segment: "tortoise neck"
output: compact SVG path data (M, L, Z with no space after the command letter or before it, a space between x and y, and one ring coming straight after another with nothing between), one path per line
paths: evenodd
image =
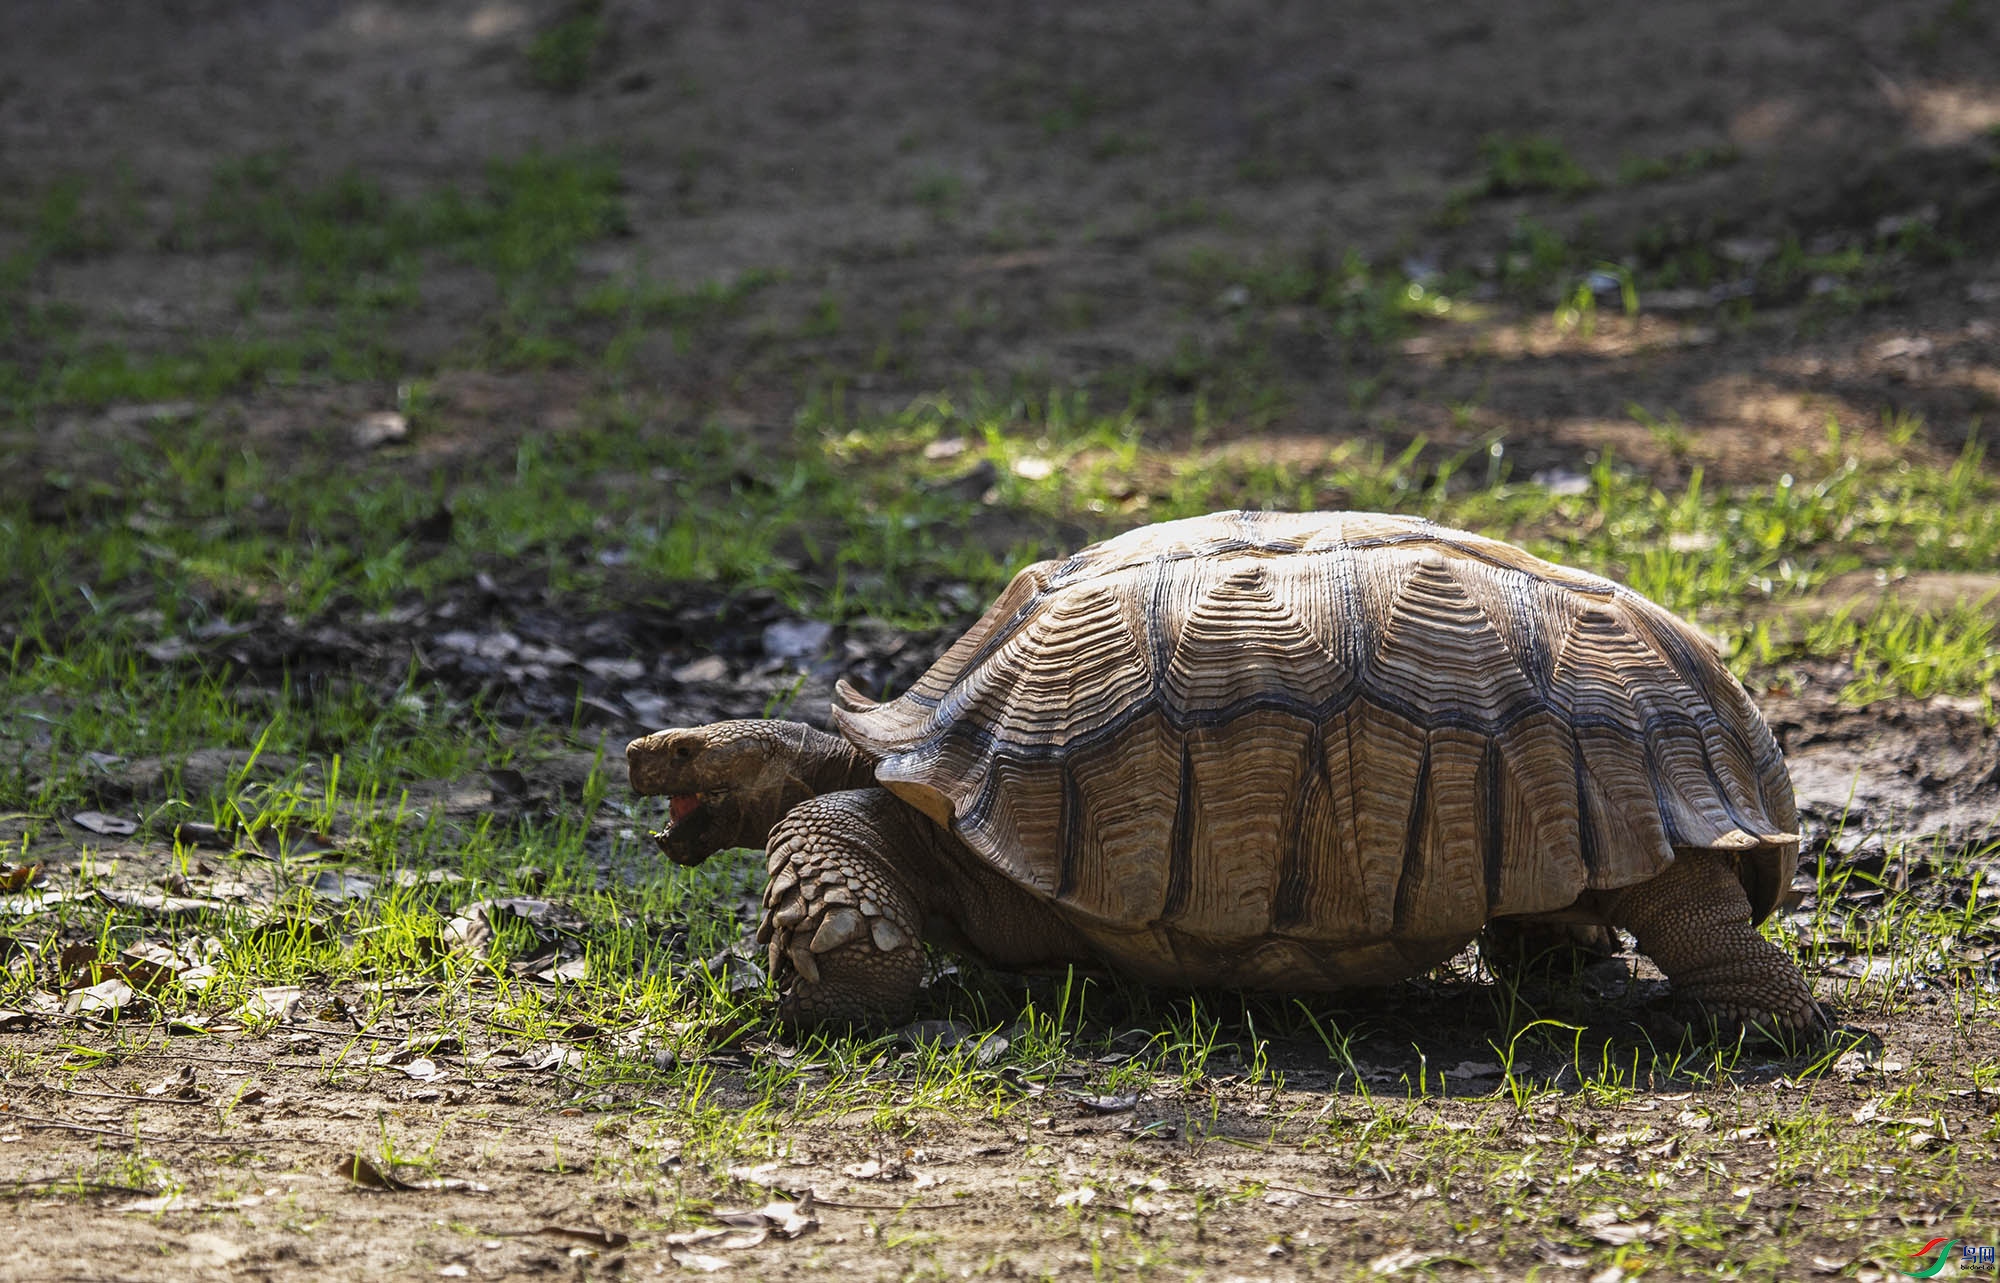
M876 759L841 737L824 732L803 723L794 723L799 778L810 796L853 789L874 787Z

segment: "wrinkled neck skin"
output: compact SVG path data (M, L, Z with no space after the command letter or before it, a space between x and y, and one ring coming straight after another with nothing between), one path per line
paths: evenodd
M812 796L850 789L875 787L875 760L842 738L797 722L773 722L764 724L782 733L784 750L770 753L754 784L746 790L760 807L754 819L765 834L794 806Z
M668 795L673 822L655 839L667 857L682 865L697 865L718 850L736 847L763 848L770 829L795 805L814 795L874 786L874 760L843 739L794 721L740 720L681 730L661 731L634 741L627 748L632 788L642 795Z

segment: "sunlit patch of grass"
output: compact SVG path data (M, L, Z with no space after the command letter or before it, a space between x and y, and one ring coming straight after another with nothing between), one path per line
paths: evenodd
M1326 252L1243 261L1201 248L1190 254L1183 270L1186 277L1204 296L1204 301L1230 306L1310 306L1326 314L1337 337L1382 342L1407 334L1422 320L1469 319L1479 312L1458 297L1470 280L1438 276L1412 277L1407 271L1374 263L1351 249L1336 261Z
M1547 557L1610 575L1710 630L1742 674L1811 657L1844 659L1855 669L1851 697L1984 693L1995 678L1991 622L1973 606L1937 614L1898 605L1795 624L1773 608L1853 570L1983 572L2000 559L2000 528L1988 519L1996 494L1976 442L1950 467L1861 460L1833 429L1824 448L1801 456L1774 484L1714 490L1698 468L1671 492L1601 456L1577 493L1514 478L1502 438L1453 454L1416 444L1395 454L1349 442L1276 460L1253 446L1176 447L1143 406L1058 388L1015 397L923 398L899 414L855 417L833 393L810 401L779 451L715 423L667 427L643 403L613 397L585 406L586 431L521 438L511 458L485 462L446 485L382 467L366 486L332 489L200 425L129 447L90 477L49 478L90 521L52 527L16 514L0 517L0 551L28 608L6 631L16 683L85 641L123 648L274 608L308 618L332 605L379 612L488 568L534 566L553 590L589 596L629 582L766 586L809 613L930 623L974 609L1024 560L1070 551L1063 528L1104 536L1134 524L1236 506L1403 511L1519 541ZM420 545L412 532L443 503L454 516L449 545ZM1005 518L1011 537L999 546L971 533L987 517Z

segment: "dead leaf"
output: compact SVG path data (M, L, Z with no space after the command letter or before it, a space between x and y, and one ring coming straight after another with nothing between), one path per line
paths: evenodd
M137 833L138 825L135 821L95 811L82 811L71 816L71 822L89 831L106 836L129 836Z
M323 869L315 875L311 884L312 893L319 898L343 902L364 900L372 896L377 884L375 879L358 875Z
M17 866L0 862L0 893L9 893L19 891L45 880L43 865L38 863Z
M769 1230L762 1227L747 1229L711 1227L698 1230L670 1234L664 1239L670 1247L704 1247L719 1250L743 1250L761 1245L769 1236Z
M170 918L226 909L230 907L226 902L207 898L175 896L157 893L127 891L99 887L93 891L100 900L118 907L141 912L149 916Z
M62 946L58 952L55 961L57 972L65 977L71 977L93 970L101 957L96 943L75 943Z
M145 1002L127 982L113 978L71 993L64 1002L63 1013L71 1015L89 1015L93 1014L118 1015L128 1009L143 1009Z
M458 915L445 926L442 936L453 949L470 953L483 953L494 933L494 923L508 916L520 919L536 929L537 935L545 939L562 932L577 933L587 926L581 915L567 905L534 897L476 900L462 907Z
M678 1248L671 1248L668 1255L678 1264L684 1267L704 1272L717 1272L730 1268L731 1262L724 1258Z
M254 941L275 940L316 944L331 943L335 938L335 932L327 922L316 918L280 915L268 918L249 931L249 938Z
M10 1033L25 1032L31 1030L34 1024L33 1016L29 1013L20 1010L0 1008L0 1033Z
M1368 1263L1368 1269L1371 1274L1386 1275L1424 1266L1435 1259L1435 1254L1405 1247L1375 1258Z
M237 840L236 831L232 828L223 828L211 823L192 821L182 821L176 825L172 833L173 840L183 847L200 847L215 850L227 851L233 848Z
M488 767L484 772L496 797L520 798L527 795L529 787L526 775L517 769L504 767Z
M409 432L407 417L394 411L378 411L363 415L351 428L351 439L358 450L369 450L404 440Z
M892 1159L887 1163L873 1159L842 1167L842 1174L857 1180L892 1181L906 1179L909 1174L906 1167L900 1160Z
M275 986L258 989L234 1014L238 1019L275 1021L281 1023L290 1022L302 1000L302 990L296 986Z
M194 1099L200 1095L196 1082L196 1073L192 1065L185 1065L158 1083L145 1089L145 1094L151 1096L166 1096L176 1099Z
M721 656L709 655L691 661L672 670L671 675L676 682L685 685L701 685L725 680L729 674L728 664Z
M392 881L400 888L413 888L419 886L432 886L462 883L468 881L464 876L453 871L441 869L432 869L421 873L412 869L398 869L392 875Z
M756 1209L715 1211L710 1217L722 1224L744 1229L764 1228L781 1238L790 1239L795 1238L816 1227L819 1221L811 1212L811 1198L810 1194L797 1201L774 1201Z
M594 1247L612 1249L623 1247L629 1242L629 1237L621 1232L595 1227L574 1227L550 1223L543 1225L527 1233L543 1236L564 1238L584 1243Z
M30 890L0 902L0 914L24 917L48 911L66 901L73 901L89 897L89 892L63 891L58 890L38 891Z
M152 994L180 986L188 965L179 955L162 945L150 942L141 942L121 951L119 963L112 970L112 974L124 979L140 990Z
M1076 1103L1083 1112L1101 1115L1107 1115L1132 1111L1140 1100L1137 1094L1123 1095L1075 1096Z
M143 643L140 648L142 652L157 662L164 664L172 663L194 652L194 647L184 638L173 634L152 642Z
M1058 1207L1084 1207L1095 1201L1097 1191L1092 1187L1085 1185L1066 1191L1055 1198L1054 1205Z
M540 1050L511 1061L503 1062L495 1067L505 1069L521 1069L531 1071L573 1069L580 1069L584 1062L584 1053L579 1049L558 1044L548 1044Z
M387 1191L408 1191L416 1188L385 1171L361 1154L356 1153L339 1159L333 1169L335 1174L366 1188Z
M792 619L773 622L764 628L762 638L764 653L774 658L789 659L807 658L818 654L827 643L832 633L832 626L821 621Z
M535 978L556 982L576 982L588 978L588 963L585 957L579 956L547 971L537 973Z
M1594 1240L1608 1245L1619 1246L1650 1240L1654 1237L1654 1226L1648 1221L1627 1222L1618 1211L1602 1211L1581 1218L1579 1225Z

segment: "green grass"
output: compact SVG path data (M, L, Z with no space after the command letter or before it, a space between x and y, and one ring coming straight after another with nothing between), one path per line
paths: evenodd
M1414 280L1404 271L1375 264L1351 249L1337 261L1326 251L1243 262L1207 249L1196 249L1189 256L1180 274L1208 299L1267 308L1299 304L1316 309L1329 319L1334 333L1343 340L1382 343L1410 333L1425 319L1463 319L1478 312L1453 298L1470 282L1467 278Z
M81 657L268 610L310 618L332 607L382 612L482 570L534 566L553 590L604 603L630 583L769 587L806 613L930 623L986 598L1021 561L1066 550L1034 532L1073 523L1095 533L1237 505L1401 510L1518 540L1554 559L1609 574L1711 630L1743 673L1808 655L1851 657L1858 694L1982 694L1994 677L1990 622L1971 608L1936 618L1892 609L1789 627L1772 609L1847 571L1983 571L2000 558L2000 531L1989 518L1995 490L1976 440L1951 468L1860 463L1830 424L1828 442L1774 484L1713 492L1699 470L1675 493L1600 459L1586 494L1560 495L1509 474L1503 442L1456 456L1418 449L1393 457L1345 443L1315 460L1275 464L1243 450L1161 451L1133 409L1098 413L1088 392L1056 393L1013 400L928 398L893 416L856 418L833 396L811 402L777 453L717 426L650 425L643 406L617 397L587 405L581 431L523 438L512 453L451 478L413 472L393 459L362 466L368 485L337 490L202 423L123 448L88 474L50 474L42 482L81 523L46 525L20 512L0 517L0 559L17 569L10 591L26 608L7 628L16 684L54 663L86 667L73 686L112 676ZM995 510L1018 514L1029 541L995 549L969 537L975 508L942 484L980 461L992 465ZM421 546L410 533L443 502L454 516L451 544ZM922 451L942 439L966 443L956 457L932 462Z
M572 11L540 32L529 44L526 55L530 77L540 87L562 93L574 93L584 85L605 34L605 24L596 0L586 0L573 6Z
M1559 142L1539 135L1511 135L1494 133L1483 138L1479 150L1485 169L1481 189L1483 195L1497 197L1549 192L1564 197L1578 196L1599 186L1598 180L1572 158Z
M0 810L22 826L14 863L55 850L42 827L97 797L96 752L171 759L195 747L255 748L262 761L197 794L177 781L136 807L153 876L254 880L259 904L174 918L81 898L8 922L0 1007L121 967L121 951L158 943L213 969L200 983L159 985L157 1012L198 1025L230 1021L259 988L294 982L354 1004L363 1026L389 1028L394 986L424 985L420 1032L484 1051L553 1042L586 1048L563 1080L579 1094L643 1089L631 1146L596 1174L627 1189L658 1190L665 1144L718 1182L732 1165L794 1153L800 1131L858 1113L900 1137L945 1124L996 1122L1029 1135L1071 1095L1144 1096L1183 1146L1295 1146L1325 1159L1330 1186L1399 1181L1464 1198L1454 1254L1529 1262L1546 1242L1601 1269L1782 1273L1799 1226L1738 1247L1749 1178L1726 1171L1754 1128L1760 1190L1818 1181L1846 1241L1899 1251L1875 1217L1916 1197L1964 1208L1972 1153L1905 1150L1920 1116L1956 1108L1952 1073L1881 1082L1886 1132L1859 1134L1832 1060L1784 1068L1797 1090L1773 1105L1771 1061L1746 1048L1588 1032L1575 995L1494 980L1423 1029L1380 1007L1176 997L1073 974L1021 983L967 966L931 999L964 1038L815 1037L772 1051L768 992L702 966L740 939L736 907L760 876L753 857L722 857L693 872L662 868L610 761L575 802L505 819L445 815L430 783L534 762L588 736L579 724L512 725L421 672L281 675L260 687L213 660L145 649L234 626L311 632L447 599L482 573L546 590L543 608L575 618L763 592L804 615L918 627L963 622L1024 562L1141 523L1232 507L1379 509L1432 516L1619 579L1706 628L1752 687L1790 681L1793 666L1846 662L1848 699L1993 695L2000 665L1990 610L1792 611L1850 570L1989 572L2000 560L1996 484L1976 432L1955 462L1910 452L1920 423L1839 424L1766 483L1717 487L1698 469L1667 487L1602 453L1575 494L1517 475L1505 436L1453 450L1352 439L1274 461L1257 429L1288 409L1273 316L1292 310L1353 369L1356 405L1373 400L1373 358L1423 327L1468 319L1470 274L1415 277L1356 254L1191 255L1169 274L1214 324L1157 359L1063 381L1034 374L963 383L884 408L856 372L804 362L789 415L757 422L646 391L644 351L687 352L788 282L773 272L687 286L633 271L586 280L581 258L625 226L617 167L599 156L496 162L478 184L397 192L352 173L318 180L276 156L229 165L163 237L176 254L253 262L234 334L192 334L146 353L89 339L93 320L44 296L49 270L150 234L115 198L63 183L23 203L26 230L0 276L0 379L13 425L122 402L196 402L17 482L36 502L0 507ZM1911 1009L1914 982L1950 992L1959 1031L1991 1017L1990 981L1965 958L2000 941L2000 909L1982 878L1992 852L1891 846L1880 871L1822 864L1811 907L1770 927L1856 1014L1890 1022ZM586 377L571 427L502 431L482 448L432 463L423 446L455 429L432 366L409 359L394 333L447 273L472 274L494 304L454 345L446 367L564 365ZM217 399L267 382L397 384L415 441L357 457L337 421L277 448L250 436ZM1177 1257L1122 1200L1059 1203L1080 1184L1123 1177L1033 1169L1027 1177L1048 1232L1110 1267L1167 1271ZM1898 240L1818 255L1786 240L1757 273L1761 294L1788 297L1827 277L1865 302L1899 261L1949 249ZM1577 275L1613 258L1523 216L1494 272L1516 296L1575 301ZM489 944L467 948L452 926L475 903L536 896L575 914L561 932L588 972L552 985L516 972L549 936L496 909ZM1489 141L1485 194L1577 196L1595 181L1544 139ZM814 280L764 341L830 351L876 334L859 299ZM1439 1032L1483 1042L1498 1074L1471 1096L1421 1050ZM1644 285L1717 280L1724 268L1678 243L1624 271ZM1205 1219L1274 1193L1249 1180L1194 1191L1178 1174L1159 1193ZM175 846L184 819L266 836L256 857ZM1660 1226L1653 1241L1610 1246L1582 1218L1628 1207ZM93 848L59 888L137 885ZM435 1167L435 1144L384 1129L382 1162ZM372 894L343 902L313 892L316 876L339 870L376 880ZM1676 458L1689 433L1669 410L1630 412ZM388 1073L360 1040L324 1072L343 1081ZM127 1020L77 1058L96 1066L153 1028ZM932 173L909 194L944 217L966 196ZM57 1076L66 1062L7 1051L7 1073ZM1703 1095L1650 1121L1627 1117L1667 1090ZM884 1238L919 1261L928 1246L887 1219ZM150 1188L179 1178L137 1165L125 1179ZM421 534L442 507L453 517L448 543ZM930 322L910 313L895 337L919 339ZM1960 1066L1990 1090L2000 1064ZM994 326L965 302L964 329Z
M1733 145L1724 144L1713 147L1698 147L1670 154L1657 156L1628 156L1621 160L1618 171L1618 181L1625 185L1637 185L1672 181L1735 165L1740 159L1740 153Z

